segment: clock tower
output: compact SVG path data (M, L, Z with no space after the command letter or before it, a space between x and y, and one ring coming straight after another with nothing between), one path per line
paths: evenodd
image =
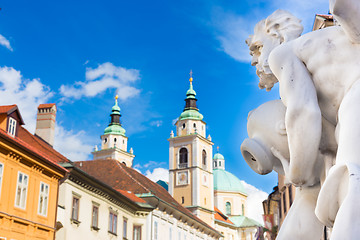
M170 144L169 151L169 192L176 200L198 217L210 225L214 226L214 197L212 159L212 143L210 135L206 138L206 124L203 120L203 116L197 107L196 93L193 88L193 80L191 71L190 76L190 87L186 94L185 107L183 111L175 124L176 126L176 135L172 132L168 140Z

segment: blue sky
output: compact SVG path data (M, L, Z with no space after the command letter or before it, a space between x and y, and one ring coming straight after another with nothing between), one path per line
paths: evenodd
M256 175L247 165L240 154L240 145L246 137L246 120L248 112L266 101L279 98L277 86L270 93L257 88L258 81L254 67L250 66L247 47L244 42L256 23L277 9L282 8L290 11L303 20L306 32L310 31L316 13L326 14L328 10L328 0L277 0L211 1L205 0L185 1L66 1L22 1L15 0L0 3L0 104L18 104L28 129L34 131L37 104L54 101L58 105L56 148L72 160L92 159L90 153L95 144L100 145L100 136L108 123L110 110L114 103L114 96L119 93L123 125L129 138L128 146L134 149L136 167L143 173L153 177L165 175L164 169L168 168L168 138L171 130L175 130L173 123L183 110L185 94L189 86L189 72L192 68L199 109L208 127L207 132L213 138L215 154L217 145L225 157L227 169L246 182L268 193L277 183L276 173L265 176Z

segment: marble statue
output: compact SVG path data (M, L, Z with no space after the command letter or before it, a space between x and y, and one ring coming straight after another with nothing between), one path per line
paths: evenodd
M267 174L273 170L279 173L288 177L289 159L289 152L287 136L285 125L285 117L286 109L281 100L273 100L265 103L249 113L247 127L249 138L244 140L241 146L241 152L249 166L256 172L260 174ZM283 223L277 238L279 240L284 240L291 239L295 240L312 239L320 239L323 233L324 225L318 219L315 214L315 208L318 195L320 188L320 183L313 186L296 187L296 192L294 201ZM317 174L322 175L323 171ZM298 231L293 231L295 227Z
M277 10L266 19L259 22L254 29L254 35L247 40L252 57L252 65L256 65L257 73L260 78L259 86L269 91L278 81L281 100L286 107L285 122L289 152L289 161L287 179L296 186L303 187L309 187L316 186L321 180L321 168L329 162L335 156L334 166L330 168L319 194L315 211L318 219L329 227L333 227L331 239L357 239L360 234L360 220L360 149L357 144L360 137L360 109L357 104L360 100L360 0L330 0L330 9L339 25L311 32L301 36L302 28L299 20L286 11ZM318 159L324 158L325 163Z

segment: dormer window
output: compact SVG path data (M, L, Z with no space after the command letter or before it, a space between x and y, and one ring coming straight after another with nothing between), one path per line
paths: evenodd
M14 118L10 117L9 118L8 132L11 136L15 137L16 129L16 125L17 121Z

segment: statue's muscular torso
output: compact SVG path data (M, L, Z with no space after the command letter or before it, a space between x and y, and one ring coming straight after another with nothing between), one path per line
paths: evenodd
M285 44L280 45L278 48L286 48L301 60L312 76L312 79L317 92L318 101L323 117L336 126L338 108L343 98L354 82L360 80L360 44L352 44L341 28L337 26L327 28L309 33ZM287 79L279 79L280 84Z

